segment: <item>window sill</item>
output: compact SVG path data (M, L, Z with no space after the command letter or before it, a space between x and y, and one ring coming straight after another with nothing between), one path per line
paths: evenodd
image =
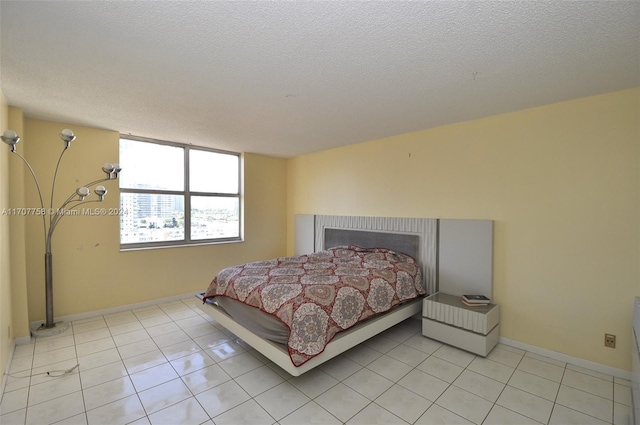
M235 240L215 241L208 241L189 243L181 243L161 245L139 246L140 245L132 246L120 246L120 252L138 251L149 250L162 249L175 248L198 247L213 245L219 245L239 243L243 243L245 241L242 239Z

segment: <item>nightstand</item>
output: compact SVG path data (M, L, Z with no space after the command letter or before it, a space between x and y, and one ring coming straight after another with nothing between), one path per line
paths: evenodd
M485 357L497 343L499 338L499 306L495 304L477 307L469 307L462 303L460 296L438 292L424 299L423 303L422 334L425 336L479 355Z

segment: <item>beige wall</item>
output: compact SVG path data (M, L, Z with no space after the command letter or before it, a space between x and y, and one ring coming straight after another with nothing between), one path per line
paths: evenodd
M640 89L633 89L536 108L383 139L294 158L288 162L288 252L292 252L292 221L295 213L414 217L495 219L494 278L494 298L501 306L501 336L621 369L630 369L630 327L633 296L638 294L640 275L638 267L640 200L638 111L640 107ZM604 332L618 335L617 349L604 348Z
M216 272L229 265L283 255L286 249L286 160L248 154L244 158L245 241L241 243L120 252L119 247L119 218L115 216L68 216L61 221L54 235L53 244L54 270L54 312L56 317L78 314L192 292L204 291ZM21 147L38 175L47 207L55 163L63 146L57 134L64 128L72 128L78 138L63 158L58 177L54 206L58 206L76 187L102 177L101 165L107 162L118 162L118 133L60 123L25 119L23 140ZM44 252L42 222L36 217L28 217L26 231L29 321L44 320L45 313L43 256ZM103 183L109 191L103 204L88 204L87 207L117 208L119 204L117 181ZM32 181L25 179L26 206L37 206L39 201Z
M21 215L11 215L9 235L11 254L11 265L10 269L11 275L11 289L13 328L13 334L15 338L29 338L30 334L28 316L26 246L25 234L26 230L26 217ZM33 184L31 175L20 158L12 154L9 158L9 180L10 184L9 199L9 206L26 206L24 190L14 190L24 187L25 181ZM14 107L9 107L9 128L15 131L20 135L24 134L24 123L22 110ZM23 145L21 140L17 151L21 152Z
M12 323L11 282L9 231L9 216L0 213L0 370L3 374L8 366L8 362L13 346ZM0 147L0 212L9 207L9 150L3 142ZM0 90L0 132L6 131L8 123L8 109L4 94Z

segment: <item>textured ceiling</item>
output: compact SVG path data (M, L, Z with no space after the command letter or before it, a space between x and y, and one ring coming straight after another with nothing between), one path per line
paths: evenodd
M0 1L1 87L9 104L22 108L29 117L109 129L140 136L282 157L288 157L437 126L640 85L640 1L593 2L535 1L469 2L455 1L409 2L397 1L363 2L337 1L312 2L120 1L64 2Z

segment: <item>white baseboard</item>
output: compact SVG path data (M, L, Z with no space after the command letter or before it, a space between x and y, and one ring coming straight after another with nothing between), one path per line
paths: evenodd
M27 337L20 337L15 339L14 341L15 345L25 345L30 343L31 341L31 337L29 336L25 336Z
M195 298L195 292L190 292L185 294L150 300L142 302L120 306L112 308L66 316L58 317L54 317L54 322L69 322L87 319L92 317L101 316L137 309L153 306L159 304L177 301L184 299ZM16 339L16 344L20 345L29 343L31 339L30 337L24 337L22 338ZM30 322L30 329L32 330L36 329L43 324L43 321Z
M597 363L539 347L503 337L499 337L499 343L510 346L554 359L562 362L569 363L576 366L582 367L608 375L627 380L631 380L631 372Z

